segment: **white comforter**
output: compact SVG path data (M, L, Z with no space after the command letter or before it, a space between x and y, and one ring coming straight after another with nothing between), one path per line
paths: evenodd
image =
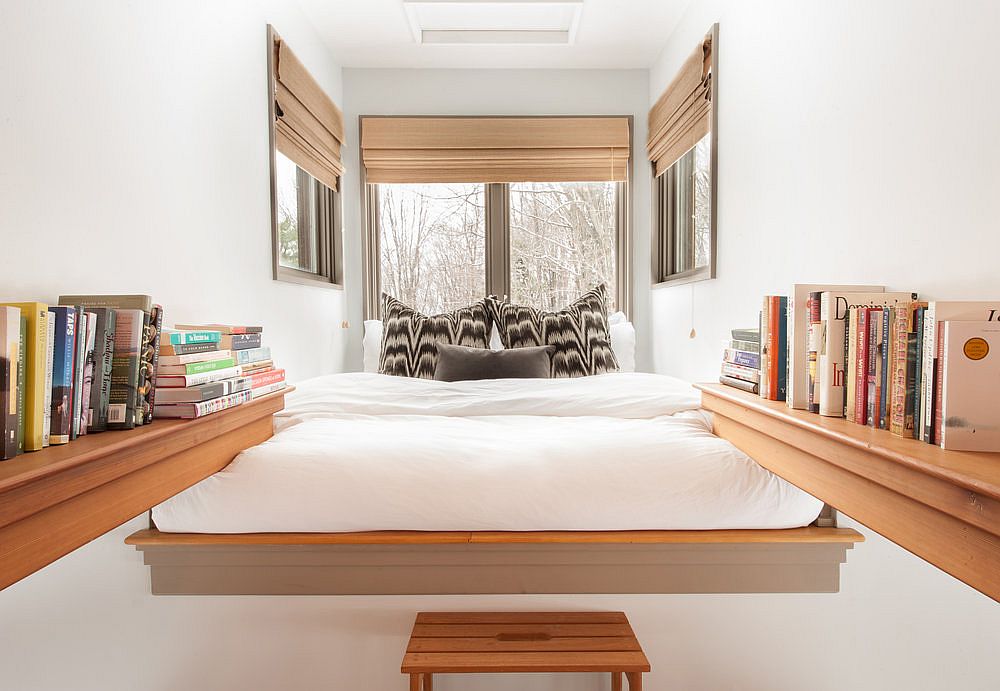
M226 469L154 508L153 517L159 530L171 532L327 532L381 530L585 530L783 528L807 525L818 515L822 503L762 468L726 441L712 435L710 419L698 406L698 394L679 379L633 372L563 380L505 380L447 383L358 373L325 376L301 383L276 421L275 437L242 453Z

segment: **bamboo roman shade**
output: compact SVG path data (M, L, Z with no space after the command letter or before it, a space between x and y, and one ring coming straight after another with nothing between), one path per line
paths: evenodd
M362 122L361 144L368 183L473 182L499 183L512 182L624 181L627 176L630 146L629 121L624 117L365 117Z
M648 118L648 157L655 167L655 175L659 176L711 130L713 41L712 34L708 34L684 63L680 71L650 110Z
M338 178L345 171L341 161L341 146L344 139L343 115L278 34L272 34L272 59L275 106L275 144L278 150L311 175L332 189L336 189Z

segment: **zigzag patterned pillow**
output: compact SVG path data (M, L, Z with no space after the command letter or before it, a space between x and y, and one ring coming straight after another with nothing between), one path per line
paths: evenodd
M488 349L492 323L485 299L467 307L428 317L383 292L382 298L383 332L379 368L379 372L389 375L433 379L437 362L437 344L442 343Z
M610 344L606 299L606 286L602 284L583 295L570 305L558 312L550 312L504 302L492 295L487 301L505 348L515 348L548 345L557 349L551 355L551 377L556 378L577 377L619 371L619 365Z

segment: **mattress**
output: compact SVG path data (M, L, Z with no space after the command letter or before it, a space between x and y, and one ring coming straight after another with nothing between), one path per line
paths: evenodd
M228 467L152 509L160 531L214 533L283 532L337 532L383 530L680 530L792 528L809 524L818 516L822 503L766 470L726 441L713 435L709 413L700 409L698 393L683 381L659 375L623 372L575 379L439 382L360 373L323 376L299 384L275 420L275 437L240 454Z

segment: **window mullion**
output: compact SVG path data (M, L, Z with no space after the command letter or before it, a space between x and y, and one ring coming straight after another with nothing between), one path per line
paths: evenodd
M501 297L510 295L510 240L509 185L504 183L488 183L486 187L486 292Z

